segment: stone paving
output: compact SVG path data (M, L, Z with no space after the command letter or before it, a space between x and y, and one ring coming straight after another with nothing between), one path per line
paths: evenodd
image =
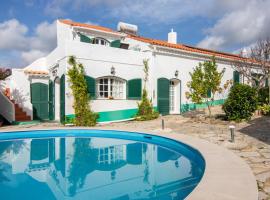
M250 122L233 123L219 119L211 119L207 118L204 112L197 112L193 113L190 113L183 116L173 115L163 117L165 124L165 131L172 131L181 134L186 134L210 141L210 142L226 147L241 157L248 163L256 177L258 186L260 200L270 200L270 117L265 117L255 116ZM130 129L142 129L151 131L160 130L161 128L161 118L156 120L144 122L128 122L116 123L108 125L102 125L121 129L127 127ZM235 142L232 144L229 128L230 124L236 126L235 135ZM218 107L214 109L214 113L221 113L221 109Z
M175 115L166 116L155 120L143 122L136 122L132 121L98 125L100 127L119 129L133 129L153 132L156 130L161 130L161 119L164 119L165 123L165 127L164 132L175 132L181 134L186 134L194 136L228 148L242 158L248 163L256 177L258 186L260 200L270 200L270 117L266 117L254 116L251 121L234 124L236 128L235 135L235 141L233 144L230 140L229 126L233 123L219 119L210 119L205 115L204 111L189 112L183 116ZM21 126L24 128L42 128L46 127L50 128L54 127L58 127L61 125L54 123L44 123L37 125ZM0 127L0 131L11 130L14 128L18 129L18 126ZM217 106L214 110L214 115L216 116L221 113L221 109Z

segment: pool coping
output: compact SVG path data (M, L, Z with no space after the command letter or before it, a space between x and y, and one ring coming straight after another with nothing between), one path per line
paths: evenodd
M222 147L204 140L187 135L174 132L154 131L148 131L141 129L133 129L123 128L119 129L112 127L113 128L97 127L90 128L80 127L60 127L58 128L40 128L36 129L28 128L23 128L8 130L4 130L0 132L27 131L34 130L48 130L71 129L91 129L123 131L127 131L151 134L176 140L184 143L198 150L204 158L206 163L204 174L200 182L197 186L186 198L188 200L251 200L258 200L258 194L257 183L255 177L247 163L242 159L232 152Z

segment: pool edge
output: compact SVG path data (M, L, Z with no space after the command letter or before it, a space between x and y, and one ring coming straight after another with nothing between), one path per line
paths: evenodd
M175 133L165 133L161 131L148 131L140 129L117 129L101 127L88 128L82 127L74 127L70 128L64 127L58 128L24 129L10 130L0 131L1 132L27 131L36 130L52 130L77 129L104 130L123 131L136 132L144 134L160 136L174 140L187 145L200 152L206 162L205 169L202 179L192 192L188 195L186 199L191 200L207 200L211 199L226 200L238 200L242 199L249 200L258 200L258 191L255 177L247 164L239 157L232 152L222 147L204 140L183 134Z

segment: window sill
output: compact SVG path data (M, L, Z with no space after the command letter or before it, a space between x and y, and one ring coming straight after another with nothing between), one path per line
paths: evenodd
M102 98L97 98L94 100L129 100L127 99L116 99Z

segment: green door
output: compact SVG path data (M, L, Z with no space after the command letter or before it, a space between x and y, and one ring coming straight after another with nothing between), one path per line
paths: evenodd
M49 118L49 113L48 106L49 108L48 95L48 85L43 83L32 83L31 86L31 101L33 108L33 119L38 120L45 120Z
M65 122L65 75L62 75L60 79L60 122L63 123Z
M158 81L157 101L158 106L158 110L160 114L164 115L168 115L169 113L169 91L170 81L168 79L164 78L159 78Z

